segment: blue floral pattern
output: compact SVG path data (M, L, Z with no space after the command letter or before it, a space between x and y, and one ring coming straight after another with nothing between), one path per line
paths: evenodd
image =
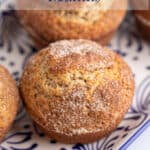
M49 150L47 149L56 150L114 150L119 149L120 145L127 141L136 130L148 120L150 119L150 62L149 60L150 56L149 45L142 41L140 35L135 28L134 24L134 20L129 12L124 22L114 37L112 41L109 46L126 60L132 68L136 82L136 89L135 96L133 104L123 120L119 126L113 133L101 140L94 143L88 144L82 145L84 144L67 145L61 144L54 140L48 139L44 134L31 120L26 113L20 101L20 108L12 129L1 144L0 146L0 150ZM0 64L2 64L8 68L18 83L23 69L27 60L30 56L36 52L36 50L33 45L27 34L24 30L19 24L15 16L11 6L9 6L10 10L8 11L0 12Z

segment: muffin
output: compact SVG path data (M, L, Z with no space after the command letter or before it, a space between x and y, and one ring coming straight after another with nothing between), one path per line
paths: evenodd
M132 3L134 11L133 12L136 18L137 27L138 27L141 34L146 40L150 41L150 0L142 1L140 1L132 0ZM149 5L147 5L148 1L149 3ZM146 4L146 7L145 5Z
M111 5L107 8L107 6L104 10L102 6L101 8L101 0L99 3L95 2L91 2L90 5L84 2L80 7L82 7L80 9L62 10L23 10L17 11L17 14L19 18L21 23L25 28L31 36L35 43L38 48L41 48L46 46L51 42L59 40L68 39L78 39L80 38L93 40L98 42L103 45L106 45L110 40L112 36L124 18L127 6L127 1L125 0L110 0L112 1Z
M78 40L64 40L53 43L50 44L47 48L40 51L32 57L27 64L21 79L20 88L21 94L23 98L26 109L36 123L49 137L65 143L88 143L99 139L107 135L115 129L123 118L131 103L134 89L134 82L131 70L127 64L123 61L121 57L106 48L102 47L94 42L80 39Z
M17 87L15 82L9 73L4 67L0 65L0 141L2 141L2 139L5 135L11 126L16 115L18 107L18 102L19 96Z

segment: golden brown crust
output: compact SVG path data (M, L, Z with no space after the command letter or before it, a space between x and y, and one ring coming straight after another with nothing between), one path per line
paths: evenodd
M100 16L93 22L91 18L81 20L81 19L77 18L73 19L73 17L68 18L64 15L65 16L60 15L61 11L59 13L55 11L42 11L44 10L38 11L18 11L18 15L22 23L31 35L36 43L37 46L40 47L46 46L51 42L63 39L77 39L81 38L85 39L89 39L93 40L98 41L102 44L107 44L109 41L110 37L110 33L116 32L115 31L120 24L125 14L127 5L127 1L126 0L122 0L121 3L119 0L115 0L113 4L112 9L110 9L105 12L102 11L92 17ZM122 9L120 10L114 10L113 7L120 4ZM90 10L91 13L97 11L95 10ZM105 40L102 39L105 38ZM102 13L103 15L100 14Z
M8 71L3 67L0 64L0 142L5 135L9 129L16 115L18 108L18 104L19 96L17 87L15 82L12 78Z
M26 67L21 80L20 87L22 96L27 110L35 122L44 130L47 135L58 140L59 141L67 143L74 143L78 142L85 143L91 142L99 139L108 134L116 128L131 104L134 88L134 80L130 69L126 63L116 54L104 48L93 42L85 40L73 40L67 41L60 41L52 44L47 48L39 52L31 58ZM59 65L55 64L59 63Z

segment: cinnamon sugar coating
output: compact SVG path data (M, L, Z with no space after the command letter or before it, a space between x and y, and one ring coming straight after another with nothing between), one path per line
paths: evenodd
M88 143L99 139L113 131L118 125L127 111L131 103L134 89L134 82L131 70L125 62L116 54L106 48L102 47L94 42L78 39L80 40L65 40L56 42L51 44L45 49L32 56L28 63L22 76L20 87L21 93L27 110L33 119L45 132L50 137L62 142L69 143Z
M2 66L0 64L0 142L5 135L11 126L14 119L16 115L18 108L18 104L19 96L17 87L15 82L12 78L8 71Z

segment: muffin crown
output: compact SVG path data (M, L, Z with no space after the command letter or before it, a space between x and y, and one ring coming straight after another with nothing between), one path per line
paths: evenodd
M72 54L73 53L81 55L86 55L88 53L93 53L98 55L102 57L107 57L109 56L109 52L108 51L104 51L102 47L94 42L87 40L80 39L78 40L64 40L60 41L50 44L49 48L50 50L50 54L55 57L58 58L65 57Z
M106 48L103 48L99 45L94 42L93 42L86 40L81 39L77 40L63 40L49 45L49 47L35 55L34 58L31 58L31 64L32 62L35 64L34 62L37 60L39 64L46 65L44 66L50 70L48 71L54 74L57 73L65 72L69 70L67 69L83 68L90 71L97 69L110 67L113 63L114 56L113 53Z

